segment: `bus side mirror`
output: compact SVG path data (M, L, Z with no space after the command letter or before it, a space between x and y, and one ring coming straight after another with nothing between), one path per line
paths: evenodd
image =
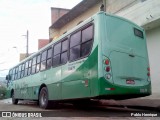
M6 75L6 80L11 80L11 76L10 75Z
M8 75L6 75L6 80L8 80Z

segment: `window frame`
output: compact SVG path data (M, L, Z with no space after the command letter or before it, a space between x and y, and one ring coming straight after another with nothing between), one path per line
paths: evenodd
M21 78L23 78L25 73L25 63L20 64L22 65L21 72ZM23 73L23 74L22 75L22 73Z
M53 68L66 64L68 62L68 58L69 44L69 40L68 36L66 37L65 37L54 44L52 50L52 66ZM60 53L54 55L54 46L60 43L61 43L61 48ZM67 52L67 61L65 63L61 63L61 55L65 52ZM60 57L59 64L55 65L53 65L53 57L58 56L56 55L60 55ZM63 48L62 44L64 41L68 41L68 45L66 50L62 51L62 46Z
M35 67L36 71L35 69L35 74L39 72L40 72L41 66L41 54L39 52L36 56L36 69ZM39 65L39 68L37 72L37 69L37 65ZM38 63L38 55L39 56L40 56L39 60L40 59Z
M33 75L31 74L32 68L32 59L34 58L32 58L28 60L28 67L27 76ZM30 73L29 71L30 68Z
M80 27L76 30L67 35L63 38L54 43L43 50L39 52L35 55L25 61L17 66L16 65L13 69L12 67L12 80L15 80L32 75L37 73L43 71L47 70L53 67L57 67L66 64L68 62L73 62L84 58L90 55L90 54L92 50L94 39L94 23L92 22L90 22ZM70 58L70 52L71 48L78 46L79 44L80 46L80 57L71 61ZM84 41L82 41L82 31L86 29L91 26L92 26L92 39ZM71 47L70 49L70 46L71 36L79 32L80 32L80 43ZM82 55L82 45L88 42L90 41L92 42L91 45L90 50L87 55L83 56ZM54 66L53 63L53 57L57 55L61 55L60 56L59 64ZM60 53L58 53L54 55L54 46L55 46L60 43L61 45ZM32 73L32 66L33 58L36 57L36 63L34 65L36 66L35 71L35 73ZM62 53L63 55L66 51L67 53L67 59L63 64L62 61ZM67 49L62 51L63 47L63 42L66 41L67 41ZM45 52L46 50L46 58L42 62L42 53ZM41 63L45 61L45 69L41 70ZM47 62L50 58L51 60L51 65L48 69L47 65ZM18 78L19 67L21 64L20 78ZM51 56L49 59L48 57L49 49L51 49ZM38 56L40 56L40 60L38 64ZM37 70L37 65L39 65L39 70ZM23 68L24 66L24 70ZM23 72L23 76L22 74Z
M46 51L47 51L46 60L46 70L53 68L52 67L52 61L53 51L53 47L51 46L49 47L48 47ZM50 58L51 62L51 63L50 67L47 66L47 62ZM50 52L48 52L51 48L51 55L48 59L48 53Z
M144 39L144 35L143 31L139 29L134 27L133 30L134 28L134 34L135 36L140 38L143 39ZM137 32L138 32L138 33L137 34ZM140 34L139 35L139 33L140 33Z
M46 59L47 61L47 49L46 49L42 51L40 57L41 57L40 60L40 71L44 71L48 69L46 68L47 66ZM46 52L46 56L45 60L43 60L42 62L42 55L43 52ZM43 62L45 61L45 69L41 69L42 67L42 63Z
M91 22L81 27L74 32L70 34L69 41L69 46L68 50L69 48L69 52L68 55L69 53L68 58L69 63L82 59L90 55L93 45L94 39L94 23ZM72 48L76 46L74 46L73 46L70 48L70 40L72 35L78 33L80 30L81 32L81 40L80 45L79 43L80 47L80 57L76 59L72 60L70 60L70 49ZM82 42L82 31L88 28L88 27L92 26L93 26L92 32L93 34L92 35L92 39L90 40L88 40L84 42ZM81 50L82 46L81 48L82 44L83 44L89 41L92 41L91 45L92 44L90 49L91 49L87 55L81 57L81 53L82 49ZM78 46L77 44L76 47L77 45Z
M36 69L37 59L37 55L33 56L31 60L32 60L31 66L31 73L30 74L32 75L36 73ZM34 68L34 73L32 70ZM35 59L35 60L34 61L34 59ZM34 64L34 62L35 62L35 63ZM36 67L34 67L34 66L35 66Z
M29 60L25 61L24 65L25 63L24 75L22 76L27 77L28 76L28 72L29 64ZM26 65L27 63L27 67ZM27 72L27 73L26 74L26 72Z

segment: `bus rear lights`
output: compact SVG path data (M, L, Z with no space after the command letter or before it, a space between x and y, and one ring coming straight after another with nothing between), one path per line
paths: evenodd
M103 62L107 65L109 65L109 60L107 59Z
M111 78L111 74L107 73L109 74L106 74L106 79L110 79Z
M105 68L106 72L109 72L110 70L110 66L108 66Z
M150 77L150 67L147 68L148 71L147 76Z
M147 76L150 77L150 72L149 73L148 71Z
M88 87L88 80L85 80L85 86Z
M105 90L115 90L115 88L105 88Z
M151 80L149 76L147 80L150 82Z

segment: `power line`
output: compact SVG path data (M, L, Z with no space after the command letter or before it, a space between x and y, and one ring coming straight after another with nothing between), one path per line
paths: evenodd
M5 71L10 69L4 69L0 70L1 71Z

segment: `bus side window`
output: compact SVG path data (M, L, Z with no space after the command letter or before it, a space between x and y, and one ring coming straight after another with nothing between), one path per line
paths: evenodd
M28 60L25 64L24 78L25 77L28 75Z
M88 27L82 31L82 37L81 52L81 57L83 57L89 54L92 46L93 36L93 25L92 25Z
M18 79L20 79L21 75L21 71L22 65L19 65L18 68Z
M37 57L36 68L36 73L40 71L40 53Z
M12 78L13 71L12 68L9 72L9 79L8 77L9 81L13 79Z
M36 71L36 57L37 59L36 55L32 60L32 65L31 74L34 74Z
M61 58L61 64L65 64L68 60L68 39L67 39L63 41L62 40L62 45Z
M43 51L41 55L41 70L45 70L46 68L46 63L47 51Z
M51 68L52 64L52 59L51 61L52 55L52 48L49 48L47 51L47 69Z
M24 74L25 66L24 62L22 65L21 78L23 78Z
M59 44L54 45L53 52L53 61L52 62L53 66L58 66L60 64L60 60L61 46L61 42L57 43Z
M14 77L15 81L18 77L18 67L16 67L15 70L15 79Z
M11 80L15 80L15 68L14 68L12 73L12 77Z
M73 61L79 58L80 58L80 50L81 36L81 31L80 31L76 33L71 36L70 43L70 61Z
M28 68L28 75L32 74L31 73L32 60L29 60L29 61L28 65L29 63Z

